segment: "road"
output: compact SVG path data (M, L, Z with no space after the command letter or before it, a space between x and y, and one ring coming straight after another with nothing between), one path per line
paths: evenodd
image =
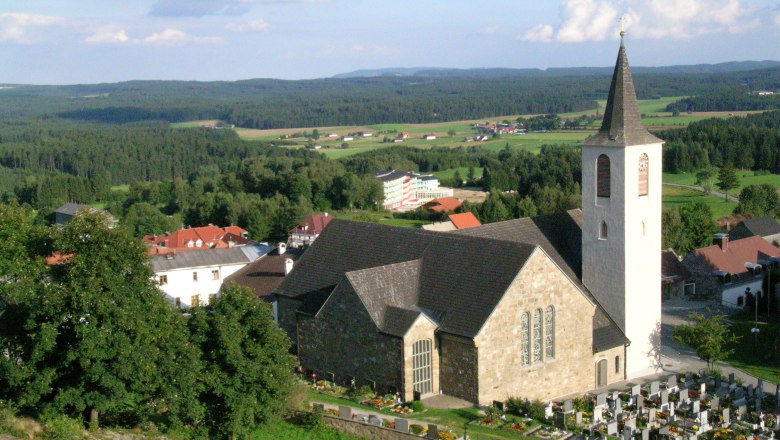
M668 183L662 183L668 186L685 188L701 192L705 192L701 186L695 185L678 184ZM715 190L711 190L709 194L717 197L724 198L727 196L723 193ZM728 195L728 200L737 203L739 202L739 198L732 195Z

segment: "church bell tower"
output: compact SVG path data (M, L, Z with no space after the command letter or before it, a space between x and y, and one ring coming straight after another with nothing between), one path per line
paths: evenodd
M656 371L660 366L661 295L661 225L662 180L662 141L647 131L642 123L623 39L625 33L621 31L621 42L613 75L601 129L582 143L582 281L630 340L626 353L625 370L627 379Z

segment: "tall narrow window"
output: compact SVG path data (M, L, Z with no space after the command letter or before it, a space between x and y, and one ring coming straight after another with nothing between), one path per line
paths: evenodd
M530 317L528 312L524 312L521 317L521 365L530 365Z
M643 153L639 158L638 167L638 195L643 196L648 195L649 163L649 159L647 154Z
M432 369L431 365L432 361L432 342L429 338L416 341L413 345L412 369L413 377L413 390L423 395L428 394L432 392Z
M533 363L542 362L542 309L536 309L533 314Z
M544 332L545 340L545 359L553 359L555 354L554 349L555 322L554 313L554 309L552 305L547 307L544 318L545 318Z
M608 227L605 221L602 221L600 228L599 235L599 239L604 240L608 239Z
M619 355L615 357L615 372L616 374L620 373L620 357Z
M597 187L597 197L610 197L611 190L610 185L610 160L608 156L601 154L597 160L597 177L596 181Z

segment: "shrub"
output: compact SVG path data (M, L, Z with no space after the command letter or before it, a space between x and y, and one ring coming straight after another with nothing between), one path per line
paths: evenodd
M412 433L416 435L419 435L426 431L426 428L421 425L417 424L411 424L409 428Z
M540 421L545 421L545 408L543 403L539 400L535 400L530 403L527 413L527 417Z
M506 402L505 408L507 413L515 415L520 416L524 415L527 411L527 401L528 400L514 397L510 397Z
M403 406L405 406L409 408L416 413L419 412L426 410L422 402L418 401L410 401L412 402L408 402Z
M323 424L322 417L322 413L318 412L305 412L301 418L300 425L308 430L312 430L320 428Z
M293 386L287 399L286 404L288 411L300 410L303 409L307 402L308 392L308 387L306 383L299 381Z
M45 439L58 440L75 440L83 438L84 428L81 422L63 415L57 415L44 421L43 436Z

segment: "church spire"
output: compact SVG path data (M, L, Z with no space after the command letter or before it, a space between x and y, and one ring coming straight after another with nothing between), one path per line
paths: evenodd
M602 124L599 132L584 142L584 145L622 147L635 145L659 143L661 141L646 130L642 123L640 113L638 108L635 90L623 40L626 31L620 30L621 42L613 75Z

